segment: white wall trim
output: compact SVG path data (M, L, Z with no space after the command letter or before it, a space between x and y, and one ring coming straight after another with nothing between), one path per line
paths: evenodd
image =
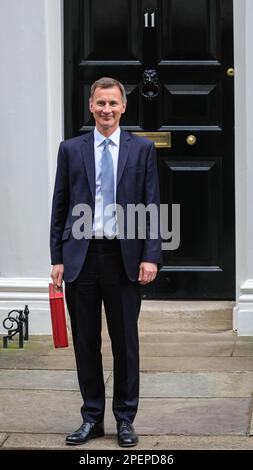
M45 278L0 278L0 333L7 333L2 324L7 315L12 309L23 310L27 304L28 305L29 311L29 330L30 334L52 334L51 320L50 315L48 285L51 279Z
M64 48L63 25L63 0L45 0L46 42L47 85L48 109L48 158L49 192L49 213L51 213L51 206L57 157L57 153L60 141L64 139Z
M253 88L252 84L253 64L252 35L253 9L253 4L252 0L234 0L234 40L235 62L235 177L236 219L236 305L234 311L234 329L238 331L238 335L253 335L253 221L253 189L252 185L253 171L252 151L253 145Z
M2 278L0 281L0 301L25 300L29 301L30 299L40 301L48 300L48 285L51 279L39 278Z
M253 279L249 279L241 286L240 291L241 293L238 300L237 306L235 307L236 323L237 331L239 336L253 336Z

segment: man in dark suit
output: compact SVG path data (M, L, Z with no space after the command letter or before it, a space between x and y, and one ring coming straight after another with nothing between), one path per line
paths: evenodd
M157 274L157 264L161 262L161 245L159 234L155 237L151 233L150 213L146 212L145 237L138 237L138 227L134 227L134 236L129 237L127 231L128 207L140 204L145 208L151 204L159 209L159 193L156 157L153 142L121 130L119 126L119 121L126 108L126 95L122 83L110 78L103 78L92 84L89 104L96 126L93 132L64 141L60 144L52 208L51 227L51 260L53 266L51 276L55 287L61 287L64 277L66 300L70 317L80 390L84 401L81 411L83 423L79 429L66 437L66 443L72 445L83 443L90 439L104 435L105 390L103 376L101 350L101 308L103 300L112 347L114 371L113 411L117 424L118 442L120 446L135 446L139 439L132 425L137 411L139 395L139 355L137 322L141 303L140 286L153 281ZM110 214L109 221L105 205L115 208ZM90 218L84 214L87 207L92 211ZM90 235L86 229L91 220Z

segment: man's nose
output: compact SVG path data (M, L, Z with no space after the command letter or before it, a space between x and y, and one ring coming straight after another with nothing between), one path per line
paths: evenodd
M106 113L110 113L111 111L111 107L109 103L106 103L104 107L103 106L103 111Z

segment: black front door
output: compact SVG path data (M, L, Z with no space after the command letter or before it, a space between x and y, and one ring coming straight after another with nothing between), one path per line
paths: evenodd
M164 263L157 280L145 289L144 295L148 298L173 299L233 299L235 290L234 189L234 130L233 83L233 0L105 0L64 0L65 73L65 139L93 129L93 120L88 110L89 89L92 82L103 76L111 76L120 80L125 85L128 101L127 111L121 120L122 127L130 131L143 133L156 142L162 204L169 207L163 219L172 236L164 246Z

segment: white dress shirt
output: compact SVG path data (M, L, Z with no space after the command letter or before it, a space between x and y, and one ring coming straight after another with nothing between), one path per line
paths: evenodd
M106 137L101 134L95 126L94 133L94 146L95 168L95 212L93 226L93 235L99 236L103 236L102 217L102 209L103 211L101 196L101 177L102 159L103 143ZM117 176L118 158L119 154L120 136L120 127L118 127L113 134L108 137L110 140L109 147L112 157L113 161L114 175L114 188L115 202L116 200Z

